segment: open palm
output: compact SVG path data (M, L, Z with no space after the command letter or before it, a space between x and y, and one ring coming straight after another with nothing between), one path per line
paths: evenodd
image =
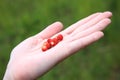
M32 80L36 79L44 74L48 71L58 63L65 59L79 50L92 43L96 41L102 37L104 35L102 31L111 21L109 18L112 16L111 12L106 12L102 13L96 13L81 20L72 25L66 29L62 31L61 31L63 27L62 23L58 22L56 22L49 26L44 30L36 35L29 38L20 43L19 45L14 48L11 54L9 63L8 64L6 73L4 77L4 80ZM47 39L55 36L59 34L62 34L64 38L63 39L62 41L52 48L48 50L43 52L41 49L41 45L42 46L44 41Z

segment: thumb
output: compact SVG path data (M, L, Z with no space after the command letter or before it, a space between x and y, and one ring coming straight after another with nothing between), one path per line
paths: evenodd
M62 30L63 26L64 25L60 22L56 22L50 25L41 32L36 35L38 37L44 39L50 38L51 37Z

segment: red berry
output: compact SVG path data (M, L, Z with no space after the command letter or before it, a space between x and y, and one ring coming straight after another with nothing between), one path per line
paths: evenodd
M52 47L56 45L57 44L53 41L55 40L50 41L51 48Z
M63 40L63 37L60 33L59 35L53 38L54 39L49 39L45 42L44 42L42 47L42 51L45 51L56 45L57 43Z
M52 47L51 46L48 42L44 42L43 45L44 47L45 45L48 49Z
M42 46L42 51L46 51L48 49L47 46Z
M47 41L49 44L52 40L53 39L48 39Z
M58 41L62 41L63 39L63 37L60 33L57 37Z
M46 51L47 50L50 48L51 48L51 46L48 42L44 42L42 47L42 51Z
M47 41L51 46L52 47L56 45L58 43L57 38L52 38L54 39L48 39Z
M53 40L55 44L55 45L59 42L57 38L55 38L57 37L53 38Z

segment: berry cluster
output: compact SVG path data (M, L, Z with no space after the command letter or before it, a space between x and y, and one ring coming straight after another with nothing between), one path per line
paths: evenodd
M47 39L47 41L43 43L43 45L41 49L43 50L41 51L45 51L53 47L61 41L63 40L63 36L60 34L55 37L51 39L52 38Z

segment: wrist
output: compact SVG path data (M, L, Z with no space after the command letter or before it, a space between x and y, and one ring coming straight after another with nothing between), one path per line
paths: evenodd
M3 80L14 80L12 76L12 72L11 74L7 68L6 71L4 75Z

